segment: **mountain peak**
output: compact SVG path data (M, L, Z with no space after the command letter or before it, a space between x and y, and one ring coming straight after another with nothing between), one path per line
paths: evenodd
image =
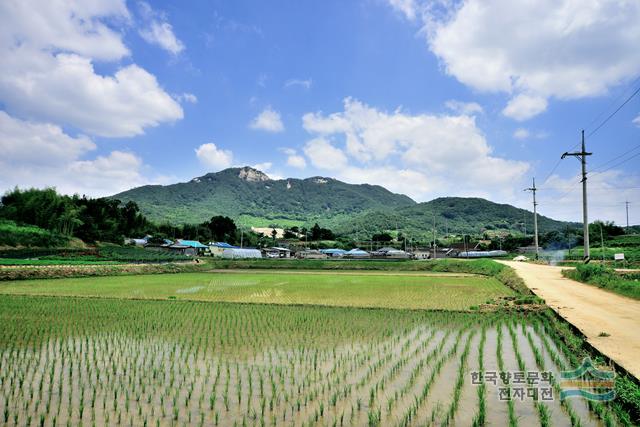
M238 178L242 179L249 182L260 182L269 181L272 179L263 172L254 168L246 166L238 169Z

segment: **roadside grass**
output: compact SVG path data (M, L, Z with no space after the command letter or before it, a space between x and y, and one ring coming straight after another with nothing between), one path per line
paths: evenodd
M491 299L514 296L516 292L506 287L495 278L479 276L433 276L429 275L349 272L251 271L237 271L226 273L186 273L155 275L142 275L12 281L0 282L0 294L11 294L98 297L141 299L166 299L275 304L312 305L412 309L465 310Z
M562 272L565 277L585 283L597 286L603 289L628 297L635 299L640 299L640 273L621 273L617 272L613 269L600 265L594 264L582 264L571 270L563 270Z

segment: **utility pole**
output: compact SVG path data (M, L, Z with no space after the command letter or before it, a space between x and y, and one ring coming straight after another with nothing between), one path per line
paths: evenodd
M603 225L604 224L600 223L601 245L602 255L603 266L604 265L605 257L605 248L603 234Z
M241 227L241 243L240 241L241 245L241 250L243 247L243 230Z
M533 199L534 221L534 240L536 255L536 259L540 258L539 257L539 250L538 233L537 214L537 210L536 193L537 189L535 185L535 178L533 178L533 186L524 190L525 191L531 191L533 195Z
M433 254L435 260L436 258L436 232L435 228L436 222L435 215L434 213L433 220Z
M629 202L627 201L625 201L626 209L626 232L628 235L629 231Z
M587 206L587 184L586 161L586 157L593 154L589 152L586 152L585 147L584 130L582 130L581 147L581 151L572 153L566 152L561 156L561 160L568 156L572 156L580 159L581 163L583 203L583 223L584 245L584 262L588 263L590 259L589 242L589 228Z

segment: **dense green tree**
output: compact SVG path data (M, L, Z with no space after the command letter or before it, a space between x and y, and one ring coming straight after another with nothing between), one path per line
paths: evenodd
M211 232L211 237L216 241L226 241L230 243L235 243L237 227L234 221L230 218L226 216L215 216L211 218L208 224L208 227Z
M374 241L381 242L390 242L393 240L391 235L387 233L377 233L372 236L372 240Z

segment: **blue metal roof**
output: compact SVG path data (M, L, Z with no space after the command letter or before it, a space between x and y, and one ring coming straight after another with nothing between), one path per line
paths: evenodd
M197 241L187 240L177 239L177 243L181 244L182 245L189 246L195 248L200 248L204 249L209 247Z
M237 248L237 246L234 246L229 244L225 242L214 242L209 246L213 246L223 248Z

